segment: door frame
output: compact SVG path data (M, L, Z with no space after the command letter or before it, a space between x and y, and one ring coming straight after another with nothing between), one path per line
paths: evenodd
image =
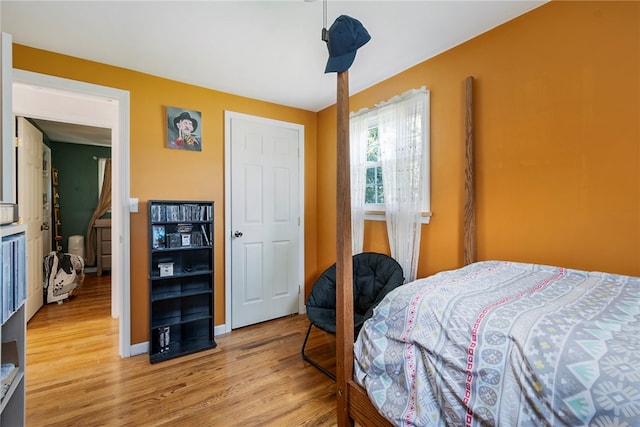
M130 201L130 95L128 91L42 74L17 69L13 69L13 115L108 128L112 129L112 194L112 296L111 307L112 317L119 318L119 355L124 358L132 355L130 340Z
M42 145L43 157L47 159L47 174L43 169L43 176L47 176L48 188L44 188L46 184L43 182L43 197L46 191L47 196L46 209L48 216L45 216L45 210L43 206L43 223L47 223L47 228L43 229L42 235L43 241L43 257L49 254L52 250L52 229L51 231L52 219L51 215L52 207L52 193L51 170L52 170L51 163L51 149L43 142L40 144Z
M232 216L231 207L231 121L235 118L268 125L273 125L298 130L299 167L299 210L300 222L298 230L299 247L298 252L298 260L299 270L297 275L298 285L298 313L305 313L304 295L304 195L304 125L287 122L225 110L225 145L224 149L225 155L224 165L225 179L224 207L225 213L224 236L225 256L225 324L215 328L217 333L227 333L231 331L231 323L232 301L231 297L232 287L232 279L231 268L232 264L231 253L232 234L231 221Z

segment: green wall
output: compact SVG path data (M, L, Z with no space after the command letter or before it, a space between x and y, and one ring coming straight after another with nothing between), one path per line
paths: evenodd
M52 167L58 169L59 192L60 198L60 213L62 225L63 245L63 251L67 252L68 238L73 235L81 235L85 236L87 227L98 201L98 157L111 158L111 148L107 147L60 142L50 142L52 154Z

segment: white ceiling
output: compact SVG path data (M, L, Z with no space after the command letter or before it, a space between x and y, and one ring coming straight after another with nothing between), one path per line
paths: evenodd
M32 118L37 126L51 141L79 144L103 146L111 146L111 129L82 125L72 124Z
M335 102L335 73L324 74L328 51L320 36L323 25L323 5L327 10L327 28L340 15L345 14L360 20L372 37L370 42L358 50L356 59L349 71L350 91L356 93L539 6L546 1L482 1L342 1L338 0L294 1L230 1L55 1L1 0L1 30L11 34L15 43L117 66L220 91L312 111L319 111Z

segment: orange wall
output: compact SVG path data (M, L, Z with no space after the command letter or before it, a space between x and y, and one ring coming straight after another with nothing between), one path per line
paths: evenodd
M479 259L510 259L640 275L640 2L552 2L351 97L351 111L370 106L407 90L425 85L431 90L432 220L423 230L419 276L462 265L462 232L464 113L464 79L471 75L476 78L475 101L477 154ZM214 91L113 67L16 45L13 54L16 68L128 90L131 94L131 195L140 199L140 213L131 215L132 344L148 340L147 227L146 201L150 199L212 199L216 201L216 324L224 323L223 162L223 113L226 109L305 125L305 280L308 290L319 273L335 261L335 158L336 124L334 107L313 113ZM204 117L202 153L164 149L164 105L200 110ZM367 223L364 249L388 252L384 222Z
M464 79L474 75L475 123L478 212L478 254L480 259L505 259L640 275L640 2L552 2L351 97L350 112L374 105L412 88L426 86L431 92L431 186L433 218L424 226L418 276L462 265L462 230L464 135ZM330 265L335 257L335 179L336 110L332 107L318 113L318 169L323 175L318 181L318 268ZM365 250L384 250L386 235L384 222L368 222L365 231Z
M223 93L131 71L14 44L14 67L20 69L122 89L130 92L130 195L139 198L139 213L131 214L131 344L148 341L148 213L147 201L152 199L215 200L215 324L223 324L225 319L224 266L224 110L228 110L300 124L305 126L305 253L312 254L305 259L305 271L315 271L316 166L315 162L316 142L316 114L310 112ZM166 149L165 106L173 106L202 112L202 134L203 148L201 152Z

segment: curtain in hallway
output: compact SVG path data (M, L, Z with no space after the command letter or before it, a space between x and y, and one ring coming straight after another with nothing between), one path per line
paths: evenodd
M85 260L87 265L95 265L96 261L97 242L96 231L94 227L95 222L110 209L111 205L112 188L111 169L111 159L107 159L105 165L101 191L97 206L89 222L86 233L85 244Z

